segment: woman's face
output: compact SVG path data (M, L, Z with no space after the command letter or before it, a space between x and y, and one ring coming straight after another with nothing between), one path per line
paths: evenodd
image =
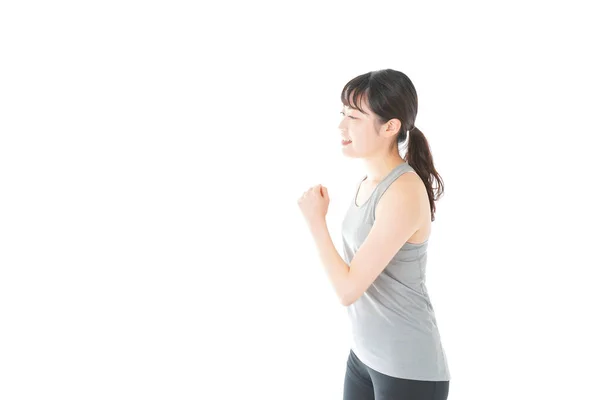
M354 158L364 158L372 156L379 152L387 142L384 136L379 136L378 133L380 127L376 121L376 117L364 102L359 105L366 112L363 113L357 109L349 107L343 105L341 116L342 119L338 127L341 134L340 144L344 155ZM342 139L352 141L348 144L342 143Z

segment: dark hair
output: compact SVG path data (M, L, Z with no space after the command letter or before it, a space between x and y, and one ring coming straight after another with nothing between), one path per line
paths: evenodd
M379 123L383 124L392 119L398 119L402 122L397 138L397 145L401 144L407 140L408 133L410 133L407 147L406 160L424 182L429 198L431 213L431 220L435 221L435 202L443 195L444 189L443 180L435 168L428 142L424 135L415 125L418 108L418 100L416 90L408 76L401 72L391 69L386 69L369 72L358 76L348 82L344 87L341 94L341 101L346 106L364 112L361 108L358 99L365 94L368 106L375 114ZM435 194L433 188L433 181L437 182Z

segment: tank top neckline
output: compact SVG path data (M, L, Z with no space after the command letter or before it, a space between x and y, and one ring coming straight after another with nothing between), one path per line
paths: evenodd
M353 203L354 208L360 209L366 206L372 199L379 187L385 182L398 170L408 164L406 161L394 167L383 179L378 182L370 195L367 200L362 203L361 205L357 205L356 200L357 202L357 197L363 182L367 179L368 176L365 176L359 184L354 196Z

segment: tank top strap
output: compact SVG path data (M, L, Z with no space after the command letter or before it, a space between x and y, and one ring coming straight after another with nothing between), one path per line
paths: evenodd
M374 221L375 215L375 209L380 199L387 190L396 179L405 173L414 170L406 161L392 170L377 186L373 192L371 200L369 206L369 212Z

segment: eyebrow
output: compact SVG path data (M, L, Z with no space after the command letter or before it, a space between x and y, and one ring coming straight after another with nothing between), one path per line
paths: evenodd
M370 115L366 112L364 112L358 109L358 108L347 106L343 106L343 111L344 109L344 108L348 108L352 110L355 110L365 115Z

